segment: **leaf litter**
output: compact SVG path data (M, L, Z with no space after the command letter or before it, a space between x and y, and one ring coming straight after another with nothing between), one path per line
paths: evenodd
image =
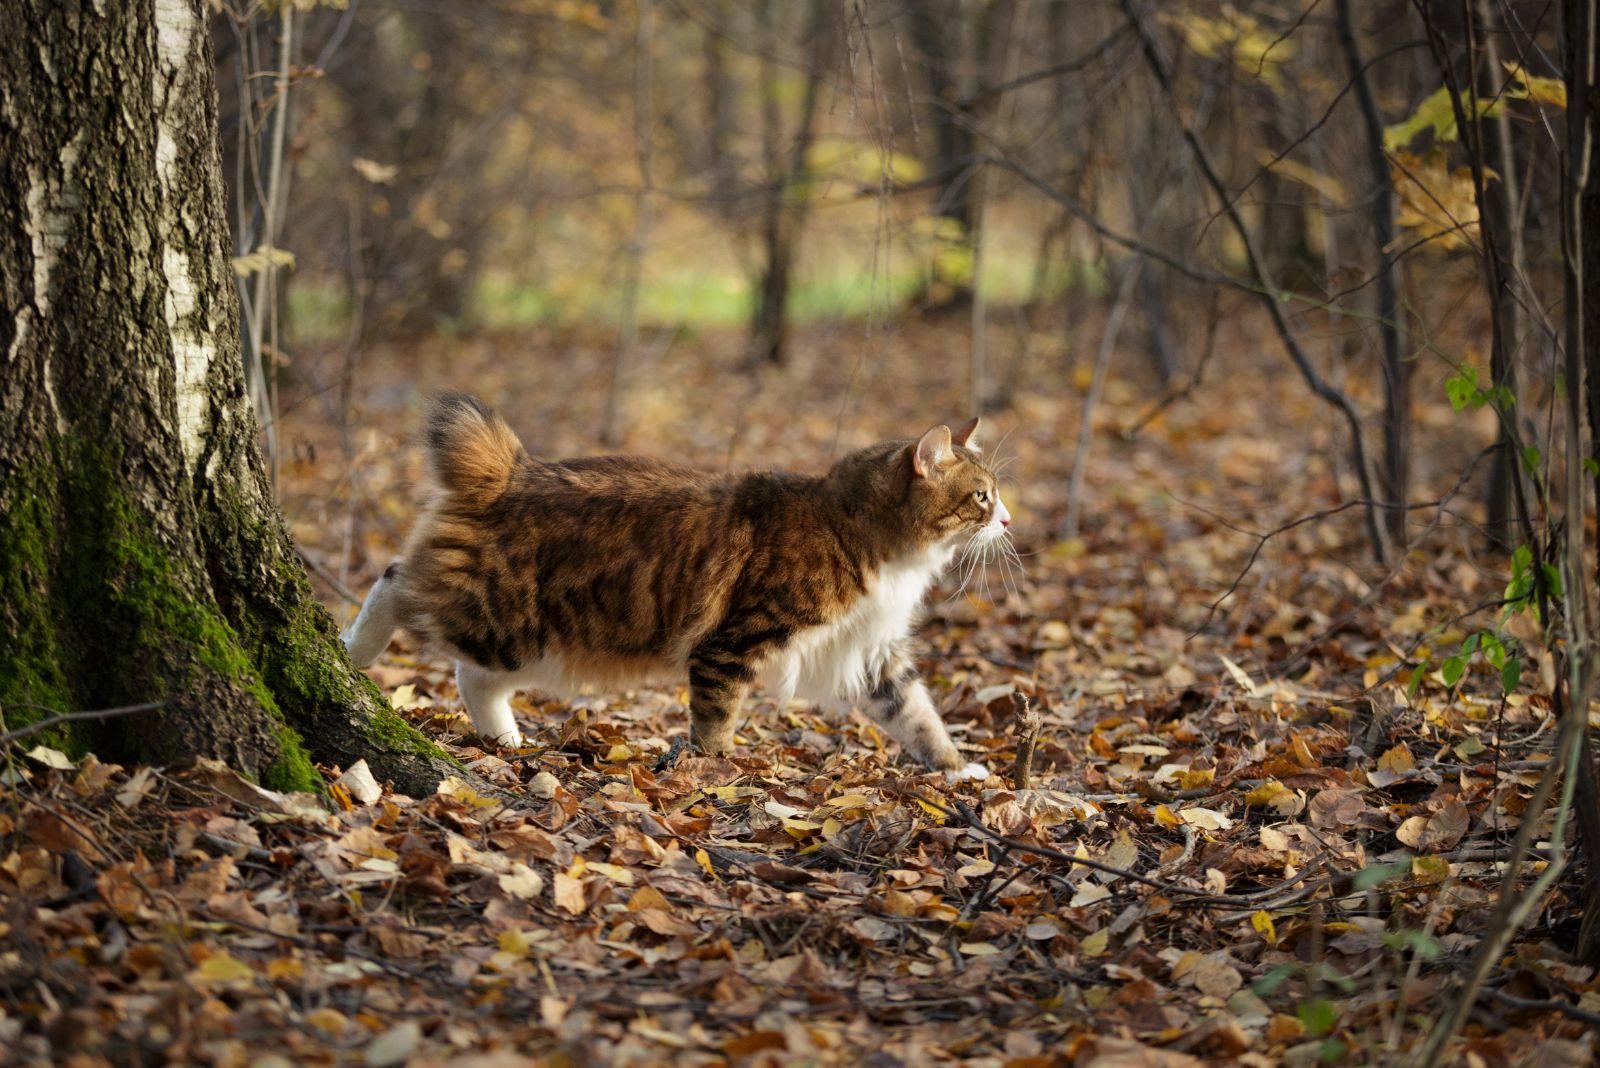
M1507 695L1485 664L1448 686L1436 671L1409 688L1402 672L1464 631L1456 618L1502 578L1475 556L1469 532L1444 527L1392 577L1365 564L1354 515L1303 525L1270 540L1242 580L1252 535L1341 499L1336 434L1310 400L1270 376L1206 386L1204 401L1161 413L1134 443L1098 436L1081 541L1056 541L1077 395L1064 365L996 418L1015 463L1008 494L1028 571L932 599L921 667L961 746L995 774L956 788L907 764L865 720L754 698L732 757L701 757L672 744L688 729L681 690L516 700L529 744L497 752L472 736L445 663L400 638L371 673L405 717L455 755L464 769L426 797L401 797L364 767L324 768L326 795L279 795L206 760L187 768L124 768L38 746L12 757L0 812L0 1043L14 1063L222 1065L822 1064L1131 1065L1394 1063L1422 1039L1495 905L1503 857L1552 739L1548 690L1534 677ZM894 330L855 368L831 335L806 336L797 365L730 390L738 339L715 337L633 398L629 448L706 464L817 466L841 448L959 409L964 369L923 360L950 340L937 323ZM327 561L348 545L359 574L375 573L403 536L418 454L404 435L415 414L380 374L412 376L423 388L470 381L552 454L590 450L607 348L568 336L570 391L540 390L541 361L505 359L506 338L458 341L448 384L414 350L391 350L360 393L353 464L339 463L339 429L302 414L282 496L306 552ZM1600 991L1592 970L1568 957L1578 910L1558 885L1498 971L1458 1049L1463 1064L1585 1064ZM1014 789L1014 692L1041 713L1032 789ZM1095 419L1112 432L1146 411L1149 387L1114 377ZM1244 354L1253 328L1245 316L1223 330ZM841 396L863 429L839 443ZM1449 479L1444 445L1418 478ZM915 373L920 396L891 388Z

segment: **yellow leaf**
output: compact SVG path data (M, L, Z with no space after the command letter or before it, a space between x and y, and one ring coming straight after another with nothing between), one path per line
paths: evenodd
M1343 183L1336 178L1324 174L1310 167L1287 158L1275 159L1274 154L1262 147L1257 153L1257 160L1264 166L1269 166L1274 173L1290 179L1314 190L1333 206L1342 207L1348 203L1349 194Z
M432 706L431 698L417 695L415 685L409 683L397 687L391 698L391 706L398 711L404 711Z
M1102 929L1087 936L1080 942L1080 952L1082 956L1091 958L1104 955L1107 951L1109 944L1109 931Z
M1442 857L1425 855L1412 857L1412 873L1421 883L1435 885L1443 882L1451 876L1451 863Z
M1512 61L1502 61L1503 66L1513 78L1522 83L1523 88L1517 95L1524 96L1537 102L1563 108L1567 107L1566 86L1560 79L1528 75L1521 65Z
M627 868L606 863L589 861L586 866L587 870L598 872L620 885L631 886L634 882L633 872Z
M1191 973L1198 965L1206 959L1204 954L1193 950L1187 950L1182 953L1177 961L1171 966L1170 975L1174 981L1180 980Z
M1269 779L1249 791L1244 798L1244 804L1248 807L1263 806L1271 803L1275 798L1281 794L1289 792L1287 788L1276 780Z
M1260 690L1241 667L1227 656L1219 654L1219 658L1230 675L1239 686L1251 697L1260 696Z
M1070 907L1077 908L1086 907L1111 896L1111 891L1101 884L1093 882L1084 882L1069 902Z
M364 158L358 158L353 161L352 165L359 175L367 181L376 184L392 184L399 171L398 165L383 164Z
M74 767L74 762L63 753L58 750L43 745L39 745L28 751L27 756L36 761L49 767L60 770L66 770Z
M284 978L295 979L304 976L304 966L302 961L298 959L285 957L272 960L266 963L265 973L268 977L274 979Z
M1275 91L1282 88L1281 63L1297 54L1297 44L1293 38L1264 26L1252 16L1224 2L1215 17L1187 8L1178 12L1168 11L1159 16L1163 22L1177 30L1189 50L1204 58L1231 61L1242 74L1259 78Z
M532 900L538 898L542 892L544 885L543 877L522 862L512 862L512 871L497 876L497 884L502 890L516 898L524 900Z
M1070 646L1074 640L1070 627L1062 620L1049 620L1040 627L1035 636L1035 647L1063 647ZM1087 383L1083 388L1087 389Z
M1271 945L1277 945L1277 937L1274 923L1269 913L1264 910L1258 910L1252 915L1251 920L1252 927Z
M330 1007L323 1007L312 1011L306 1015L305 1019L308 1024L327 1034L337 1036L343 1034L348 1024L347 1018L340 1012Z
M945 820L945 814L938 808L921 798L915 798L917 804L931 817L938 823L942 824Z
M1433 239L1445 249L1468 248L1478 231L1478 216L1474 183L1470 167L1448 168L1443 150L1435 150L1421 158L1404 151L1391 152L1393 182L1399 201L1396 222L1424 238ZM1486 169L1486 179L1496 177L1493 172Z
M191 981L198 985L214 985L234 987L248 985L254 981L256 974L247 964L225 953L217 953L207 958L190 975Z
M528 957L532 949L533 941L529 937L527 932L520 930L506 930L499 935L498 944L500 952L519 959Z
M1206 830L1225 830L1233 826L1233 819L1215 810L1202 807L1189 807L1181 810L1178 815L1183 822Z
M1457 140L1459 133L1455 110L1448 87L1443 85L1421 102L1411 117L1384 129L1384 147L1391 151L1405 149L1420 132L1431 129L1434 142L1443 143ZM1501 97L1480 97L1477 102L1478 117L1489 116L1496 107L1501 106ZM1462 114L1470 114L1472 109L1468 98L1464 96L1460 99Z
M696 850L695 855L695 860L708 875L715 876L715 870L710 859L709 855L705 849L701 848Z
M556 905L574 915L581 915L587 910L587 903L582 882L564 873L556 873L554 881L554 896Z
M478 793L462 779L456 776L447 776L436 788L437 793L462 802L472 808L479 809L501 805L500 801L486 797Z
M632 911L639 911L645 909L658 909L670 911L672 907L658 889L647 884L642 886L632 894L627 904L627 910Z
M976 943L960 943L959 950L962 954L970 956L986 956L1000 954L999 948L988 942L978 942Z
M1181 825L1183 821L1178 818L1167 805L1161 804L1156 806L1154 813L1156 820L1163 825L1171 828L1175 828Z
M1404 773L1414 770L1415 766L1414 758L1408 747L1402 743L1385 752L1378 758L1377 765L1378 769L1399 773Z
M884 893L882 902L884 910L891 915L906 918L915 917L918 911L915 899L903 891L890 889Z
M278 267L287 267L292 268L295 264L295 257L291 252L270 246L262 245L249 253L234 257L231 262L237 276L246 277L257 272Z

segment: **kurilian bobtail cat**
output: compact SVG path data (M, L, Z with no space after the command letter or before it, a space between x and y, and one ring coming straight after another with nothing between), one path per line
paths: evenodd
M688 669L693 742L715 754L730 749L739 705L748 684L759 676L786 702L794 697L853 701L918 760L958 777L984 777L986 770L961 758L914 669L908 637L926 590L956 553L1005 538L1010 516L973 439L976 419L954 432L938 425L916 440L886 442L849 454L821 477L782 473L718 475L645 458L607 457L549 462L530 457L503 420L475 398L453 393L435 400L428 417L426 446L433 489L402 555L375 584L344 638L356 665L370 665L399 625L456 656L459 688L477 731L507 746L521 743L508 698L520 688L567 694L585 683L616 689Z

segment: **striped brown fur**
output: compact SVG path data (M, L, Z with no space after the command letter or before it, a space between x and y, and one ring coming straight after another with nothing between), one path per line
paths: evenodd
M426 439L432 488L402 556L381 579L346 636L356 660L371 661L396 624L458 656L463 691L480 732L514 743L519 738L504 698L515 688L619 687L688 670L693 740L713 752L730 747L738 702L758 672L787 670L790 689L809 678L839 676L832 695L857 700L916 756L939 768L963 764L915 675L906 638L922 591L962 541L1008 522L992 473L969 442L974 423L954 434L938 426L918 440L890 441L852 453L820 476L767 472L720 475L648 458L612 456L551 462L531 457L503 421L478 400L454 393L437 399L429 414ZM900 723L917 704L918 723Z

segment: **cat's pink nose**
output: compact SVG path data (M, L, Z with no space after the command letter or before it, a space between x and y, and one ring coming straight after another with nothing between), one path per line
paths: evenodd
M1011 520L1009 516L1005 516L1000 519L1001 524L1003 528L1009 527Z

